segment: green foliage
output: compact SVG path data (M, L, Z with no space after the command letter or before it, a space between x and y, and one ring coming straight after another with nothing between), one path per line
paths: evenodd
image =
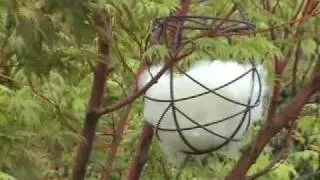
M85 110L85 101L88 97L88 88L85 93L82 88L84 84L80 81L77 85L65 85L63 78L59 74L52 72L49 79L49 83L41 83L42 88L36 89L42 92L46 92L45 96L55 102L57 107L54 107L35 95L30 91L30 87L24 86L18 90L12 91L5 88L1 88L2 92L1 97L3 105L1 109L0 141L1 141L0 153L1 159L1 166L8 170L8 172L18 178L27 177L33 179L43 172L49 171L51 165L58 164L71 163L70 158L68 161L64 160L67 156L71 156L75 145L79 143L78 133L80 129L80 121L77 119L83 116L82 112ZM70 98L65 99L66 95Z
M16 179L9 175L0 171L0 179L3 180L16 180Z
M214 38L216 39L208 38L201 38L196 41L197 46L200 52L196 54L199 59L203 53L206 56L219 58L223 59L227 59L231 57L235 59L243 60L254 59L260 60L265 59L269 59L275 56L281 57L281 52L278 48L263 36L257 36L254 38L242 37L236 38L230 45L227 40L228 39L222 38ZM192 56L191 58L197 58Z
M107 95L103 103L108 105L123 99L135 77L131 73L136 71L144 58L152 58L163 60L168 54L168 47L162 44L151 47L147 43L153 19L165 16L179 7L179 0L91 0L87 1L65 0L0 0L0 179L69 179L73 163L73 158L81 138L79 137L92 85L93 67L98 60L96 27L93 22L95 13L107 9L112 17L114 43L112 47L111 57L115 68L107 82ZM281 10L277 9L274 14L262 9L258 2L249 0L237 1L209 0L205 6L193 3L190 14L224 17L231 8L234 2L240 3L248 17L253 21L258 28L268 28L271 23L275 28L284 24L278 39L273 39L266 33L251 34L247 36L233 36L230 41L226 37L190 39L196 32L185 33L186 41L185 50L190 50L190 44L195 45L195 52L185 59L189 62L202 58L233 59L244 61L253 58L270 66L274 57L284 58L290 49L295 48L298 40L285 35L285 28L289 27L287 23L296 13L302 0L284 0L280 2ZM318 117L311 111L301 115L295 141L288 158L283 162L277 164L275 169L260 179L285 179L299 178L320 170L319 163L320 125ZM121 142L113 168L112 179L127 178L129 165L135 155L135 149L143 124L143 102L139 98L134 104L129 117L128 128ZM112 137L103 135L113 130L123 115L122 109L101 117L97 131L97 135L87 172L86 179L100 179L101 171L110 152L109 147L112 142ZM234 158L221 152L209 158L207 164L201 165L192 161L181 174L181 179L207 179L212 177L223 179L236 162ZM172 179L179 173L177 167L169 161L161 151L158 141L154 140L151 147L150 158L141 179L163 179L167 176ZM304 32L301 36L301 60L303 65L298 71L302 73L308 68L307 64L313 63L318 48L316 42L320 35L316 31L320 23L320 19L316 16L300 26L300 30ZM276 147L269 146L249 172L253 173L262 169L271 161ZM245 141L245 145L258 130L258 125ZM244 20L237 10L231 18ZM285 74L285 80L291 81L291 72ZM307 108L314 109L318 108L313 105Z

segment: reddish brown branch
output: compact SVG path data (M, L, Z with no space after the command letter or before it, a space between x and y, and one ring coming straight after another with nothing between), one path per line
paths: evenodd
M255 174L248 177L247 179L250 180L256 179L270 172L275 165L285 158L286 155L287 157L287 150L289 149L285 148L282 148L281 150L273 159L267 166L260 171Z
M141 175L141 173L148 159L149 151L149 149L151 145L153 134L153 126L147 123L145 123L140 139L137 149L135 157L131 165L129 175L129 180L138 180ZM178 49L180 45L180 43L181 29L184 23L180 23L176 25L176 27L175 32L172 37L173 37L173 41L174 45L171 50L173 53L175 58L178 54L177 48ZM177 16L183 16L187 14L189 10L189 6L191 2L190 0L181 0L181 9L177 12ZM163 68L164 72L174 64L178 61L172 57L166 61L166 63ZM159 78L161 75L161 71L152 79ZM148 89L145 87L149 85L148 84L143 88L145 88L144 92ZM153 39L150 40L156 43L157 42ZM154 83L150 84L149 82L150 86ZM159 77L156 76L158 75Z
M307 0L307 2L304 9L302 13L303 16L310 14L314 13L313 12L317 7L319 3L319 1L315 0Z
M153 126L147 123L145 123L141 136L139 144L137 148L137 152L133 162L132 163L130 167L130 171L129 175L128 180L138 180L140 176L144 166L147 161L150 147L153 135Z
M125 127L127 124L129 114L132 106L131 102L127 101L127 103L125 104L123 104L123 106L127 106L125 114L122 120L118 123L116 131L115 138L114 136L116 142L113 143L111 150L111 152L106 162L106 166L103 172L101 173L103 174L102 177L104 179L109 179L111 174L113 161L114 161L119 147L120 140L122 139ZM135 79L131 86L128 97L132 97L132 94L136 94L138 91L138 78L141 74L148 66L148 62L146 61L140 65L140 66L136 74L135 75ZM151 44L154 44L156 42L151 42ZM151 39L151 41L154 41L154 39Z
M108 113L123 107L128 104L133 102L135 99L139 97L149 89L161 76L166 70L170 68L172 64L171 63L173 62L168 62L164 65L163 69L160 70L158 74L155 75L153 80L146 84L145 87L142 88L137 92L127 97L123 100L115 104L100 109L98 114L100 115ZM254 32L248 32L234 33L229 34L231 35L242 35L256 33L261 33L270 31L272 29L281 27L294 22L299 21L305 20L317 14L313 12L312 14L305 16L304 17L295 19L287 23L286 23L270 28L258 30ZM204 36L212 37L223 36L225 35L223 34L215 33L214 35L211 31L207 34L203 35L201 35L194 38L200 38Z
M100 115L108 113L123 107L128 104L133 102L134 100L138 98L143 94L155 83L156 83L159 78L175 63L181 59L177 59L176 56L179 53L174 53L174 57L170 56L169 58L170 60L165 63L163 67L153 78L153 79L142 88L138 91L127 97L123 100L117 103L106 107L99 110L98 114L100 114ZM180 11L178 11L177 16L182 16L187 14L189 5L191 3L190 0L181 0L181 7L182 7ZM153 44L157 43L155 39L153 37L151 40L151 44ZM181 30L178 25L178 27L175 29L177 30L176 32ZM179 33L175 33L175 37L176 39Z
M191 3L191 0L180 0L181 7L179 11L178 11L176 15L179 16L183 16L187 15L189 11L189 7Z
M152 85L156 83L159 78L172 66L174 62L170 61L166 63L165 63L163 67L153 78L153 79L142 88L140 90L133 94L128 96L123 100L115 104L102 108L98 111L98 114L101 115L108 113L123 107L131 103L136 99L138 98L148 90Z
M126 107L125 112L122 118L118 123L116 128L112 144L111 145L111 151L108 156L104 170L102 174L102 178L103 180L107 180L110 178L112 170L113 163L115 160L117 152L119 148L120 143L123 137L123 133L126 125L128 121L129 114L131 110L132 106L132 104L130 104Z
M284 71L286 67L292 52L291 49L287 54L283 61L281 60L277 57L274 58L274 72L275 78L276 78L273 86L271 100L270 105L268 109L268 113L267 120L268 123L272 123L272 119L273 119L276 113L277 109L280 99L280 93L282 89L281 84L281 79ZM273 37L276 38L273 32L272 30L271 35L271 36L274 35Z
M297 13L292 17L292 20L298 19L298 18L301 13L305 3L305 0L302 0L298 7ZM297 22L290 22L290 26L291 26L295 25L293 24Z
M320 90L320 72L316 72L312 81L312 82L304 86L302 90L298 92L294 99L289 103L283 113L279 114L273 121L275 126L278 127L284 127L292 120L296 120L300 112L304 105L308 102L310 97L316 92Z
M102 173L102 179L105 180L109 179L111 174L112 170L113 163L117 154L117 152L119 148L120 142L122 138L124 133L125 127L127 125L129 114L131 110L132 106L131 102L130 104L127 105L124 116L123 117L118 124L115 130L115 132L113 141L111 148L111 152L108 157L107 159L105 168ZM138 88L138 78L143 71L146 67L147 66L144 62L140 67L137 74L134 76L136 77L135 80L131 86L130 91L132 91L128 93L135 92L136 92Z
M231 16L235 11L237 6L234 4L231 9L226 15L213 30L210 31L210 33L208 33L208 36L214 36L222 25L224 25L227 20L229 20L229 19Z
M113 111L123 107L131 103L136 99L138 98L148 90L162 75L165 72L175 63L177 63L177 61L181 60L183 56L176 57L177 53L174 53L174 57L170 56L169 58L170 60L165 63L163 67L159 72L159 73L154 76L153 79L142 88L136 92L127 97L123 100L115 104L100 109L98 114L102 115ZM191 0L181 0L181 7L180 11L177 12L177 16L181 16L186 15L189 9L190 1ZM151 40L150 40L152 45L158 43L156 39L155 41L155 38L151 38ZM179 33L174 33L177 34Z
M315 0L307 0L302 2L301 6L298 7L301 8L293 18L292 20L293 20L290 24L292 27L295 24L297 24L298 27L306 20L309 18L304 18L316 13L315 11L318 6L319 2L318 2ZM298 18L300 14L301 14L301 18Z
M295 98L289 103L282 113L276 114L277 106L280 90L280 86L279 79L276 79L275 84L273 88L273 94L271 103L269 108L267 120L263 126L255 140L251 144L251 148L247 149L246 151L239 160L237 164L229 174L226 179L246 179L246 174L249 169L259 156L262 151L267 143L283 128L287 126L293 120L297 119L298 115L305 104L306 104L313 93L320 89L320 76L319 71L316 67L312 81L296 94ZM298 28L299 30L299 25L314 14L314 10L317 3L310 3L308 0L307 4L303 10L303 12L310 6L312 6L312 11L308 10L308 13L303 13L301 18L296 18L292 20L290 24L294 22L298 22ZM288 56L282 61L275 58L275 73L277 78L281 77L282 74L287 64L288 64L289 56ZM272 38L276 39L273 26L270 28ZM298 36L299 31L297 31L291 35L294 37Z
M258 179L256 178L260 177L265 174L269 173L274 167L274 166L282 160L286 158L288 154L290 146L291 146L292 142L292 134L294 131L296 127L296 123L289 128L289 129L286 134L285 141L283 144L283 146L280 151L276 154L272 161L264 168L258 172L248 177L249 180Z
M131 109L131 104L135 99L136 98L140 97L144 92L140 90L139 92L138 87L138 79L141 74L149 65L147 61L144 61L140 66L136 74L135 75L135 80L132 84L129 93L128 97L123 101L120 107L119 105L116 109L110 110L113 111L124 106L127 106L127 110L126 114L125 119L122 119L119 123L117 127L116 134L117 143L115 143L112 147L111 152L106 163L106 167L104 171L103 172L103 179L109 179L110 175L111 175L112 167L113 162L116 156L119 145L120 140L123 135L124 128L127 123L127 119L129 114L129 110ZM151 37L151 41L150 39L152 45L157 43L155 39ZM150 81L150 84L145 85L151 87L151 85L156 82L151 83ZM168 65L165 70L171 67ZM161 72L157 75L161 76Z
M299 41L297 45L294 61L292 73L292 93L295 94L297 90L297 75L298 63L300 58L301 48L300 50L301 46L301 41Z
M267 122L271 122L273 118L274 117L276 112L277 106L279 99L281 88L279 77L280 79L281 77L282 72L276 71L275 73L276 77L275 82L273 88L271 99L270 105L268 110L267 121ZM274 62L275 68L276 69L280 69L278 68L278 64L279 64L277 59L275 59L275 64Z
M96 128L100 115L97 113L102 103L105 91L106 81L108 74L110 73L109 54L111 47L111 39L112 33L111 26L111 22L107 13L103 13L101 12L95 16L95 24L99 31L99 54L100 60L96 66L94 72L94 78L93 82L91 95L87 109L85 117L84 127L82 132L83 140L80 145L78 149L72 174L72 180L83 180L85 176L86 169L91 152L95 134Z
M315 71L314 77L311 82L305 85L296 95L291 102L287 105L282 113L279 113L273 118L272 123L265 122L260 131L258 135L249 148L245 151L240 159L239 159L237 164L225 179L232 180L236 179L241 180L246 179L246 174L249 169L259 156L259 155L263 150L265 146L270 140L273 137L283 128L287 126L290 121L297 119L300 112L303 107L308 101L312 94L320 90L320 72Z
M279 130L280 129L272 128L272 127L265 124L260 131L256 139L255 140L251 145L252 149L248 148L242 155L242 156L235 167L233 169L226 178L228 180L236 180L234 179L241 180L245 180L245 177L247 172L253 163L255 162L259 155L262 151L264 147L269 141Z

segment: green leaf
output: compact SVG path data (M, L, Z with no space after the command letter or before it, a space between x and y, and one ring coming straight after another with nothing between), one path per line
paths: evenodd
M10 175L0 171L0 180L17 180L17 179Z
M306 55L309 55L315 52L317 47L317 45L315 41L313 39L309 38L307 39L302 40L301 44L301 48Z
M152 59L155 58L159 58L159 60L164 60L167 55L168 55L168 50L165 45L155 45L146 50L143 54L142 59L148 58Z

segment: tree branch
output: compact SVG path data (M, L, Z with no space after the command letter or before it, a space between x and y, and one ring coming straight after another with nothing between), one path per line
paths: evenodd
M258 179L256 178L260 177L265 174L270 172L274 166L282 160L286 158L288 154L290 146L291 146L292 142L292 134L296 128L296 123L293 123L292 127L291 125L290 127L286 134L285 141L283 144L283 146L280 151L276 154L272 161L264 168L260 171L252 175L247 178L249 180Z
M140 176L144 166L146 163L148 159L149 149L152 141L153 133L153 126L147 123L146 122L142 131L141 136L137 150L136 155L130 167L130 170L128 180L138 180Z
M148 159L149 153L149 149L152 141L153 133L153 126L145 122L144 126L139 142L136 153L135 157L130 167L129 180L138 180L144 167ZM166 70L165 67L170 68L173 64L177 62L176 55L178 55L178 50L180 46L181 36L181 32L183 25L183 21L179 23L177 23L174 33L172 34L173 40L172 52L175 54L174 59L173 57L169 57L169 58L166 62L163 69ZM180 1L181 5L181 9L175 14L178 16L183 16L187 14L189 10L189 6L191 2L190 0L182 0ZM157 78L157 75L161 76L161 70L153 79ZM150 40L155 43L157 42L152 39ZM148 86L148 84L144 87ZM151 83L150 86L152 85Z
M145 86L135 93L126 97L125 99L119 102L109 106L102 108L96 112L100 115L102 115L108 113L123 107L131 103L136 99L138 98L148 90L152 85L156 83L159 78L173 65L174 61L170 61L166 63L165 63L162 69L154 76L150 82L145 85Z
M105 12L101 12L96 15L94 20L97 27L99 38L99 54L100 60L97 64L94 71L94 78L93 82L91 95L87 109L85 117L84 127L82 132L83 140L80 145L76 156L72 176L72 180L84 180L85 176L86 169L91 152L95 134L96 128L100 115L97 113L101 105L103 100L104 92L106 85L106 81L107 77L111 70L110 64L109 53L111 48L111 44L112 30L111 21L109 15Z
M297 72L301 51L301 42L300 40L297 44L297 48L296 49L294 62L293 66L292 75L292 93L295 94L297 90Z
M282 113L279 113L272 119L272 123L265 122L257 136L255 140L251 143L250 147L245 151L240 159L239 159L237 164L229 174L226 178L227 180L231 180L235 179L242 180L246 179L246 174L249 169L259 156L259 155L263 150L265 146L270 140L273 137L283 128L287 126L290 121L297 119L300 112L303 107L308 101L311 96L316 92L320 90L320 74L319 67L316 67L312 81L305 85L296 95L291 102L287 105Z
M120 142L122 139L125 126L127 124L130 111L131 111L132 105L133 104L129 104L126 108L124 114L122 118L118 123L115 132L112 144L111 145L111 152L110 152L106 161L106 164L102 174L102 180L106 180L110 179L110 175L111 177L113 163L115 159L117 152L119 148Z

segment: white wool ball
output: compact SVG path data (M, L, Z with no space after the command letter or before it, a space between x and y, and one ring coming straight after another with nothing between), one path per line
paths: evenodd
M173 92L175 100L197 95L209 91L205 88L214 89L223 85L237 78L248 71L253 67L249 64L244 65L236 62L215 60L216 61L201 60L194 63L186 73L204 86L204 88L183 74L175 75L173 81ZM213 93L208 93L198 97L176 102L174 103L177 108L193 120L202 125L220 120L245 110L246 107L226 100ZM236 81L214 92L242 104L247 104L248 99L251 97L251 105L253 105L259 96L259 83L258 76L254 73L254 81L252 81L252 74L251 72ZM190 130L182 131L183 136L192 146L200 150L205 150L212 147L218 146L226 140L212 134L201 128L196 128ZM194 151L188 147L182 139L177 131L165 131L159 130L159 134L162 149L170 156L175 157L184 151ZM144 114L145 120L154 126L157 126L159 119L170 104L170 102L158 102L145 98ZM147 97L164 100L170 100L170 76L167 71L145 94ZM225 137L230 137L237 128L243 116L243 112L241 114L219 123L205 127L215 133ZM265 71L262 66L258 66L257 69L260 75L262 88L260 99L260 105L251 110L251 121L249 125L262 117L263 110L262 108L263 100L262 98L266 91ZM161 70L162 66L153 66L142 74L139 79L139 87L141 88L151 80L152 76L154 76ZM176 125L173 118L172 108L170 108L163 117L159 127L164 128L175 129ZM188 128L198 126L176 110L177 120L180 128ZM249 119L247 114L246 119L234 138L240 139L246 130ZM232 151L236 150L240 147L240 143L232 141L227 145ZM254 87L251 93L252 83L254 83Z

